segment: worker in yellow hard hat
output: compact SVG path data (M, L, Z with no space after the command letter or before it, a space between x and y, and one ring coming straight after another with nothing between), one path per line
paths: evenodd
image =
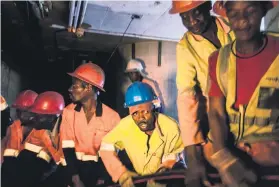
M211 1L177 1L173 0L172 7L170 11L171 14L179 14L183 24L188 30L177 45L177 75L176 80L178 91L177 105L178 107L178 115L183 141L185 148L185 153L188 163L187 162L188 168L186 171L185 183L191 186L200 186L207 183L205 168L201 152L211 146L211 144L207 143L205 137L208 130L207 113L207 96L209 87L208 64L208 58L212 52L233 41L234 35L227 23L222 17L215 17L210 14L212 7Z

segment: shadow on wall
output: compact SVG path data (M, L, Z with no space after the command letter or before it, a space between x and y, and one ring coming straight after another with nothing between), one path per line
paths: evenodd
M166 102L165 106L164 113L170 116L176 120L178 121L177 103L177 94L176 77L176 72L174 71L169 75L168 80L164 82L164 87L167 88L166 93L167 96L171 96L172 97L165 98L165 102Z

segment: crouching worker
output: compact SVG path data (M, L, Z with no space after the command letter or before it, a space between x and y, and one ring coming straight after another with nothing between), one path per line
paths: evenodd
M21 148L22 143L32 128L29 127L30 121L30 114L28 110L33 104L38 95L38 94L31 90L24 90L17 96L15 101L11 106L16 109L16 115L17 119L7 128L7 132L5 137L1 141L1 156L3 159L1 170L2 183L1 183L3 187L11 187L15 177L17 168L17 157ZM1 124L4 125L6 124Z
M32 114L31 125L33 128L32 130L26 138L23 144L22 150L20 152L18 156L18 164L16 182L18 183L17 186L26 187L35 187L39 186L44 174L50 170L53 162L58 164L60 160L60 156L54 143L54 138L52 132L55 125L65 106L63 97L59 93L51 91L47 91L39 95L32 106L29 110Z
M122 187L134 186L133 184L132 177L139 175L147 175L173 168L174 166L180 159L179 155L184 149L180 134L180 130L176 121L165 115L154 112L154 107L152 102L156 97L153 90L147 83L136 82L128 87L125 97L125 107L129 108L130 115L122 119L116 127L103 138L100 150L100 155L106 167L114 182L119 182ZM125 150L133 165L135 171L129 171L120 161L117 155L116 149Z

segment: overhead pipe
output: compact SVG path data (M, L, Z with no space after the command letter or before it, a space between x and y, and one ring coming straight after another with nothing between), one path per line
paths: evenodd
M78 37L82 37L84 34L84 28L82 28L82 26L84 19L88 3L88 0L87 0L83 2L82 8L82 12L79 23L76 33L76 34Z
M75 8L75 2L77 1L74 0L72 1L70 1L70 8L69 19L68 28L68 32L71 32L72 31L73 21L74 14Z
M73 33L77 32L76 31L77 26L78 22L80 9L82 1L80 0L77 1L77 6L75 10L74 17L74 24L72 30Z
M84 1L82 9L82 12L79 25L78 28L80 28L84 20L85 15L88 3L88 0L87 0L85 1Z

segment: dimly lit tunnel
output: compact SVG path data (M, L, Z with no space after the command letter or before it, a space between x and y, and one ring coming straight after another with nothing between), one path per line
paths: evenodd
M146 186L159 187L191 187L195 182L209 186L209 181L213 184L231 187L228 183L246 186L246 182L260 186L278 186L279 179L278 96L278 69L268 69L268 65L278 63L278 48L270 45L278 46L279 18L279 1L262 1L258 4L253 1L228 1L176 1L172 0L156 1L83 1L79 0L67 1L45 1L1 1L1 165L1 184L5 187L64 187L123 186L142 187ZM243 29L239 32L258 32L249 41L235 31L232 18L225 11L235 2L239 10L246 2L252 7L258 7L252 14L268 12L252 19L258 19L257 29ZM34 109L35 103L46 94L53 94L65 102L65 108L62 103L55 112L39 112ZM254 93L258 98L250 102L254 97L248 98L245 104L238 103L238 99L247 94L255 75L248 71L257 67L259 72L265 68L268 73L264 83L258 81L259 86ZM240 69L240 62L235 70L228 73L232 59L250 63L263 53L265 62L258 66ZM91 71L90 78L67 74L86 66ZM239 56L238 45L253 51L252 56ZM29 91L34 95L25 101L20 98ZM244 174L248 173L252 179L247 182ZM244 72L243 81L238 81L238 76ZM235 96L231 106L225 104ZM228 88L235 87L234 96ZM227 58L228 53L236 58ZM81 90L81 99L76 95ZM102 80L102 69L106 76ZM51 104L46 104L42 107L48 108ZM226 181L226 175L233 181ZM31 99L33 104L26 106ZM262 11L263 5L269 5ZM245 19L251 18L247 13ZM218 74L221 68L223 74ZM223 126L227 122L228 128ZM197 23L193 26L195 18ZM268 49L274 49L264 53Z

